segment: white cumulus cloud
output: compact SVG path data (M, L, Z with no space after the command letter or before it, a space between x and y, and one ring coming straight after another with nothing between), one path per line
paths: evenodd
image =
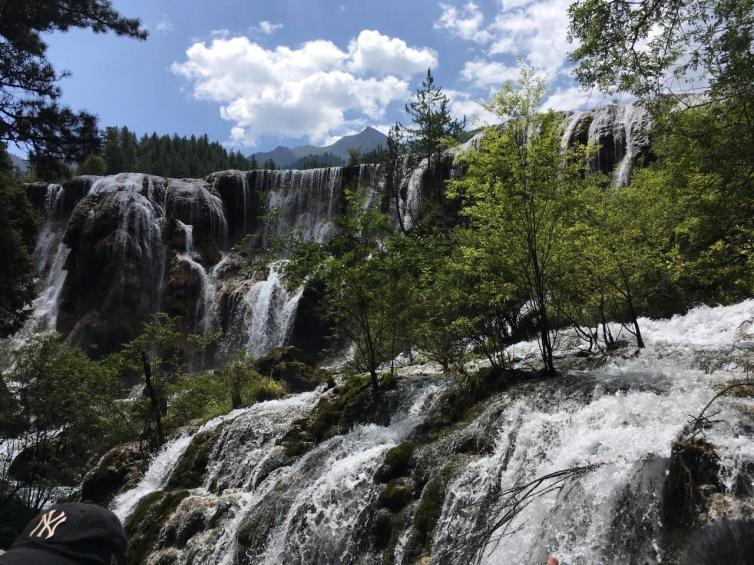
M450 108L451 116L456 119L461 119L466 118L467 128L476 128L497 123L500 121L498 117L483 106L481 101L466 92L450 89L445 91L450 101Z
M446 29L459 38L481 44L487 43L492 39L492 35L487 30L483 28L484 21L484 17L478 6L473 2L469 2L460 9L452 5L441 3L442 13L440 17L434 24L434 29Z
M460 7L443 3L439 4L442 11L440 18L435 22L435 29L447 31L452 35L477 44L489 61L478 60L468 61L462 72L462 78L479 87L486 87L501 83L493 80L500 70L506 79L513 78L508 70L514 59L520 59L528 65L546 72L554 79L568 70L568 54L575 46L568 42L568 30L569 24L568 9L573 0L500 0L497 11L489 22L485 22L485 16L477 5L471 2ZM494 61L496 57L505 59L509 65Z
M516 81L521 74L517 66L508 66L499 62L477 59L475 60L466 62L461 72L461 77L475 86L479 88L484 88L500 86L508 81Z
M489 55L508 54L523 58L530 65L554 75L566 69L568 53L574 46L569 43L567 34L569 23L568 10L571 0L538 0L527 4L517 3L511 8L505 8L495 19L489 29L495 38L489 50Z
M245 37L218 37L209 42L196 42L187 49L185 61L172 64L173 72L191 81L195 98L220 103L220 116L233 123L229 139L236 144L253 145L260 135L273 134L283 137L307 137L313 142L320 142L364 125L366 118L373 121L383 118L387 107L392 101L402 101L410 97L408 77L437 64L437 54L431 49L410 47L402 40L383 35L376 31L364 30L350 42L347 50L343 50L330 41L318 40L307 42L295 48L284 46L267 49Z
M406 42L398 38L391 38L374 30L362 30L358 37L352 40L349 45L349 60L348 69L358 73L365 73L372 72L382 75L395 74L402 77L409 77L420 72L424 72L429 68L437 65L437 55L435 51L427 48L420 49L409 47Z

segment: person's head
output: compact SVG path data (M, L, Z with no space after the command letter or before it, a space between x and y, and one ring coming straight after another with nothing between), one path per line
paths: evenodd
M32 520L16 540L7 553L0 555L0 565L125 565L126 540L122 525L114 513L98 505L86 503L62 503L54 505Z
M547 561L546 565L559 565L559 560L554 556L549 556Z
M754 521L722 521L697 531L692 536L683 563L687 565L754 565Z

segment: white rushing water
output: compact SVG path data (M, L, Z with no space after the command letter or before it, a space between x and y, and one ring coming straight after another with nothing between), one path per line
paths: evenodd
M459 542L498 516L479 509L493 507L497 493L557 471L585 465L603 465L564 489L546 494L525 508L512 522L507 536L495 535L482 554L483 563L542 563L551 552L572 565L600 563L660 563L664 557L660 549L662 488L672 443L681 433L692 414L697 414L725 383L742 376L741 359L729 352L745 352L754 344L740 329L754 322L754 300L728 307L699 307L685 315L662 321L640 320L647 347L639 356L626 359L616 358L601 369L573 372L565 377L570 382L566 386L534 387L526 394L504 395L492 454L475 461L451 482L434 542L437 555L454 555ZM734 477L743 461L754 461L754 444L737 426L743 406L753 407L752 400L724 399L719 404L721 423L707 432L729 477ZM714 359L720 362L710 370L709 361Z
M214 429L228 421L247 416L255 421L260 428L265 416L283 414L285 423L297 412L292 409L299 405L309 405L316 396L316 393L306 393L281 400L276 400L257 403L251 407L235 410L206 422L193 434L183 434L167 442L162 448L152 459L143 477L135 487L117 496L112 503L112 510L124 524L134 508L143 497L163 487L168 480L173 469L190 444L192 440L197 434Z
M754 300L727 307L699 307L669 320L640 320L647 346L639 355L613 356L601 368L572 370L555 379L525 381L479 405L469 420L453 426L416 451L422 473L447 480L436 528L428 546L431 563L473 563L543 564L550 553L573 565L620 563L654 564L668 562L663 543L663 489L672 445L689 421L726 384L745 375L744 365L754 351ZM279 442L301 417L331 392L315 391L259 404L205 424L205 430L227 423L218 433L201 486L192 489L167 520L164 528L181 533L200 519L204 526L170 551L177 563L373 563L382 558L371 548L375 513L384 486L373 479L389 448L411 439L426 417L437 417L449 381L440 375L417 377L426 370L420 367L413 372L405 367L394 391L387 392L374 416L310 447L300 457L288 457ZM718 399L714 425L704 432L720 459L723 483L730 489L740 480L739 472L754 460L754 444L745 424L754 407L751 397ZM491 541L480 550L468 549L481 530L492 526L501 514L505 491L558 471L584 465L600 466L523 506L506 530L492 532ZM139 486L116 499L116 512L125 518L141 497L163 487L191 438L185 436L173 441L155 458ZM409 502L391 553L397 563L415 562L415 531L410 527L418 502ZM470 437L478 437L488 447L467 453L456 449ZM526 343L513 348L519 356L536 353L536 344ZM561 338L561 351L573 345ZM732 512L730 505L714 512Z
M192 436L188 435L183 435L166 443L160 451L153 458L144 476L134 488L118 495L112 503L112 510L124 524L138 502L145 496L161 488L167 480L176 463L191 442Z
M374 474L389 449L404 440L421 421L421 416L431 398L440 388L440 384L424 383L406 391L405 405L396 412L387 425L367 424L354 426L348 433L334 437L317 446L289 468L282 469L278 476L272 479L285 490L271 489L269 497L284 497L262 553L253 556L253 561L268 564L300 562L336 563L355 562L359 557L358 541L363 533L359 528L363 510L378 496L378 489L373 479Z

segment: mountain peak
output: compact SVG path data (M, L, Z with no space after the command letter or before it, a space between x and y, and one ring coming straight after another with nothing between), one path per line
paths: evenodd
M329 145L321 147L306 145L290 148L283 146L278 146L272 151L254 153L253 157L261 164L270 159L274 161L277 167L282 168L290 167L295 164L297 160L306 157L314 157L323 155L327 153L337 156L344 160L348 160L348 150L357 149L363 153L368 153L384 145L386 136L378 130L370 126L366 126L362 131L356 134L343 136L337 141Z

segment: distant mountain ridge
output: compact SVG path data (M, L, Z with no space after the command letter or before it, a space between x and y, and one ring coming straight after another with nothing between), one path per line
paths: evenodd
M278 168L288 168L301 158L321 156L327 153L348 160L348 149L357 149L363 153L370 152L385 145L386 136L372 127L366 127L361 133L343 137L331 145L321 147L306 145L291 148L280 145L271 151L254 153L249 157L254 157L260 166L271 158Z

